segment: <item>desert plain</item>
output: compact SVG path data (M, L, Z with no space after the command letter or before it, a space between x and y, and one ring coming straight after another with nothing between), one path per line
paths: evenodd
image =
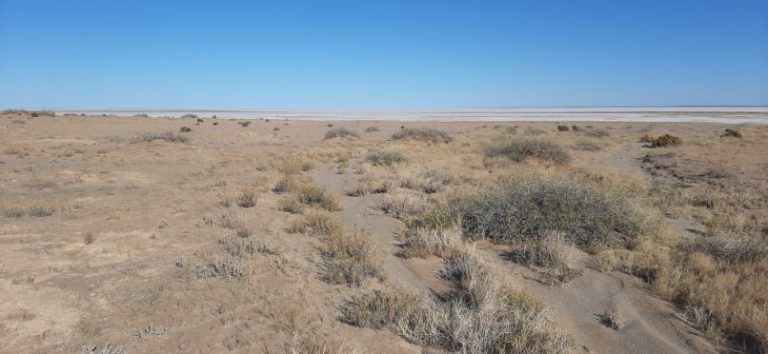
M209 116L170 118L7 111L0 114L0 353L482 353L647 353L768 352L768 125L685 122L493 121L462 122L358 120L214 119Z

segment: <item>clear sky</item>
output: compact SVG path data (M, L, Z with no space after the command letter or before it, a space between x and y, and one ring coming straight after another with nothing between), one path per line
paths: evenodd
M423 109L533 106L768 105L768 0L603 0L453 1L386 0L372 1L220 1L0 0L0 108L96 108L283 109Z

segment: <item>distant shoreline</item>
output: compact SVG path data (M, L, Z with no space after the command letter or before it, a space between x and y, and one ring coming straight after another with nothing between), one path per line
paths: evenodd
M157 118L166 117L180 117L187 114L193 114L203 118L215 117L222 119L270 119L348 121L374 120L385 121L435 121L458 122L499 121L573 121L616 122L677 122L743 124L768 124L768 107L735 107L714 106L710 107L594 107L572 108L512 108L457 110L344 110L327 111L319 110L172 110L168 109L150 110L107 109L103 110L52 110L58 114L71 114L132 116L142 114Z

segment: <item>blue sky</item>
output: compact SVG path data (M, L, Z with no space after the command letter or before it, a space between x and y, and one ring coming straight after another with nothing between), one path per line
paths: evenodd
M433 1L406 0L370 1L212 1L0 0L0 107L53 108L326 109L427 109L531 106L768 105L768 0L627 0Z

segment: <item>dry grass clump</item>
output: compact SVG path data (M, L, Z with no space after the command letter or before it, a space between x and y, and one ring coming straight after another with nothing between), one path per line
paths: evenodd
M720 136L723 137L729 137L741 139L743 136L741 132L737 130L733 129L725 129L724 133Z
M368 133L379 132L380 130L378 126L370 126L365 128L364 132Z
M3 210L2 215L6 218L20 218L25 216L34 217L46 217L50 216L54 214L56 210L55 208L39 206L31 206L27 208L11 208Z
M408 160L402 152L391 150L378 150L376 151L369 151L365 157L365 161L378 166L391 166L397 164L406 163Z
M255 206L257 198L256 194L252 191L247 190L249 191L242 191L238 197L237 198L237 205L244 208L250 208L254 206Z
M324 138L326 140L339 137L346 137L359 138L359 134L350 129L346 127L337 127L329 130L325 133Z
M664 135L654 138L651 137L649 141L649 148L669 147L673 147L677 146L682 145L682 141L679 137L673 136L669 134L664 134Z
M572 149L582 151L586 151L593 152L602 150L602 146L599 144L594 142L588 141L578 141L572 145Z
M496 158L503 157L516 162L523 162L529 158L534 158L559 164L564 164L570 161L570 157L566 151L559 145L551 142L536 140L519 140L517 141L511 141L487 147L484 152L486 157Z
M377 291L352 298L342 309L342 319L352 325L375 328L386 328L414 343L442 348L449 351L471 353L560 353L569 350L572 345L568 337L553 328L549 314L542 305L527 295L510 289L500 281L500 277L471 252L464 251L448 259L442 272L443 276L455 283L456 291L443 298L431 297L425 294L417 294L399 290Z
M306 183L298 186L294 193L299 202L306 205L318 207L330 211L335 211L340 210L337 197L322 187L312 183Z
M432 194L441 190L446 186L454 182L454 178L440 170L432 169L428 169L417 174L407 173L399 175L399 186L403 188L418 190L428 194Z
M250 121L239 121L238 123L241 127L245 128L249 126L252 122Z
M531 267L544 267L544 280L549 283L565 283L580 275L582 272L574 268L576 252L577 251L574 246L570 244L565 234L561 232L548 232L542 239L524 242L516 249L506 253L504 257L516 263Z
M190 140L188 137L172 131L166 131L164 132L146 132L135 136L129 141L133 144L141 143L146 142L151 142L156 140L160 140L172 143L186 143Z
M512 241L539 239L548 232L555 230L565 232L569 241L586 250L594 250L610 245L623 244L652 231L652 219L638 204L637 200L626 189L597 183L580 176L570 175L549 177L537 176L526 176L503 179L482 189L456 196L444 207L446 213L460 217L465 237L476 238L487 238L498 241Z
M379 209L383 211L386 214L397 219L405 221L413 216L424 212L428 208L428 204L421 199L410 195L400 195L398 196L389 196L381 201L378 205Z
M387 193L391 191L394 187L391 181L387 180L375 180L365 175L359 182L354 189L347 192L347 195L352 196L361 196L370 194Z
M374 251L369 234L361 230L332 232L323 237L321 251L324 261L325 280L331 283L342 284L361 285L365 279L381 275L380 266L374 255Z
M274 252L265 242L251 238L245 238L237 236L228 235L218 241L229 255L236 257L248 257L257 254L274 254Z
M309 171L314 167L311 160L295 157L297 158L287 158L283 159L278 163L277 170L281 173L286 176L294 175Z
M590 137L599 138L607 137L610 135L607 131L600 129L592 129L584 132L583 134Z
M179 131L182 133L188 133L192 131L192 129L188 127L184 126L182 127L181 127Z
M422 225L413 227L406 231L402 241L403 255L408 258L413 257L426 257L432 255L445 258L451 256L461 249L463 243L461 226L455 223L445 225Z
M326 236L337 235L343 233L343 226L340 220L334 215L330 213L318 211L305 216L304 219L291 225L288 230L289 232L300 233L315 236Z
M206 255L200 263L195 267L194 272L198 279L219 278L239 278L244 277L247 273L245 264L241 259L222 255Z
M453 140L452 136L448 133L444 131L432 128L424 127L418 127L416 128L406 128L394 133L391 137L396 140L409 139L417 140L434 143L448 143Z
M570 131L570 127L566 125L557 125L557 129L559 132Z

